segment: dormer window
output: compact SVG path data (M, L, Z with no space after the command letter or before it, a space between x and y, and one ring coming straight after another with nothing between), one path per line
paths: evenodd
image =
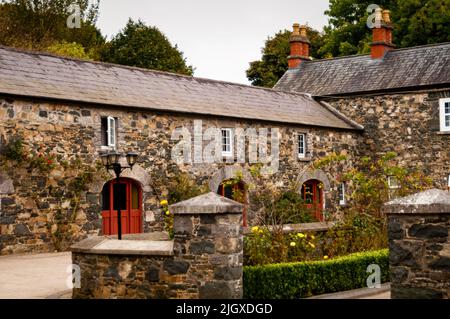
M228 128L221 130L222 136L222 156L224 157L228 157L232 156L233 152L233 143L232 130Z
M450 132L450 98L446 98L444 99L440 99L440 131L445 132Z
M306 135L305 133L302 133L298 134L298 158L304 159L305 158L306 158L307 145L306 140Z
M115 149L116 148L117 140L117 118L116 118L110 116L106 117L102 117L101 120L102 143L102 146L107 146L107 147Z

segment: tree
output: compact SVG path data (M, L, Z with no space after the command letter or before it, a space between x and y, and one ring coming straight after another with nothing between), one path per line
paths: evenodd
M391 18L394 24L393 40L397 47L401 48L450 41L450 0L378 0L377 4L384 9L391 10ZM372 40L372 31L365 25L370 14L367 10L368 6L374 2L370 0L355 1L351 0L330 0L330 7L325 13L329 18L329 25L324 28L325 34L325 45L320 49L320 53L335 56L341 56L359 53L366 53L370 51L370 44Z
M285 30L281 30L273 36L268 38L262 51L262 60L250 62L250 68L246 71L247 77L251 82L253 86L273 87L281 76L285 73L288 67L287 57L290 53L290 49L289 38L291 34L291 31ZM315 30L310 28L307 32L311 42L311 49L310 56L317 58L322 58L318 50L323 44L322 34Z
M80 43L87 51L101 46L105 41L99 30L95 26L96 19L98 14L98 1L89 6L89 0L12 0L8 2L3 0L0 6L0 44L16 47L43 50L55 43L63 41ZM71 4L76 4L80 7L81 28L67 28L67 19L73 12L70 7Z
M90 53L86 53L84 47L81 45L75 42L70 43L65 41L62 42L53 44L46 49L47 52L55 54L60 56L71 57L81 59L92 60L93 58Z
M130 18L125 28L108 43L102 53L102 61L151 69L167 71L188 75L193 75L193 67L187 65L182 52L178 50L177 46L172 46L164 34L155 27L147 26L141 21L135 22Z

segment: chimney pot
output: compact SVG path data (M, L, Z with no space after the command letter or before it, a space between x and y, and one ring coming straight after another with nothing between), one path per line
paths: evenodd
M309 60L309 56L310 42L307 35L307 26L303 25L300 26L297 22L293 26L293 31L290 37L290 54L288 58L288 64L289 68L295 68L299 66L304 60Z
M373 34L373 38L371 46L371 55L372 59L379 59L384 57L386 53L394 48L394 46L392 43L392 26L390 18L390 10L382 10L381 8L377 8L375 14L375 25L372 30Z
M298 23L294 23L293 26L293 30L292 35L300 35L299 28L300 30L300 25Z
M307 36L307 27L306 25L302 25L301 27L300 25L300 35L306 38Z
M388 24L392 23L391 22L390 17L390 10L383 10L382 13L382 17L384 22Z

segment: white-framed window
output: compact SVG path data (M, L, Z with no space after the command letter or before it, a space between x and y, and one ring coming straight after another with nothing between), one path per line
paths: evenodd
M117 118L111 117L112 116L108 116L106 117L102 117L101 120L102 142L102 146L106 146L111 148L115 148L117 143Z
M447 177L447 184L449 191L450 189L450 172Z
M388 185L389 189L399 189L400 187L400 186L396 177L394 176L389 176L388 179Z
M450 132L450 98L446 98L444 99L440 99L440 131L446 132Z
M298 157L301 158L306 158L306 147L307 149L306 134L304 133L299 133L298 136Z
M346 186L345 182L341 182L339 186L338 185L339 200L339 204L342 206L346 205Z
M226 128L222 129L221 128L222 140L222 156L229 157L227 156L232 156L233 152L233 138L232 129Z

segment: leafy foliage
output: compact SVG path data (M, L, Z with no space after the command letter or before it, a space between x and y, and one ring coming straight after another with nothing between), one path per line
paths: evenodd
M250 233L244 237L244 265L260 265L274 263L289 262L322 259L322 256L316 248L316 239L314 235L301 233L289 233L275 232L267 227L253 226Z
M314 30L309 30L311 41L311 57L316 58L329 58L370 52L370 44L372 40L372 32L366 25L367 19L371 13L367 12L368 5L374 4L374 0L330 0L329 8L325 13L329 18L329 22L321 33ZM375 2L383 9L391 10L391 19L394 23L393 38L394 43L400 48L445 42L450 41L450 0L379 0ZM285 72L288 68L287 59L290 51L289 46L289 39L290 31L284 30L276 33L273 37L269 37L264 46L261 60L250 62L250 67L247 71L247 77L253 85L259 86L272 87Z
M272 37L270 37L266 40L264 48L262 50L262 60L250 62L250 68L246 71L247 77L251 82L253 86L273 87L281 76L284 74L288 67L287 57L289 56L290 52L289 38L291 34L291 31L285 30L280 30ZM322 35L317 31L311 28L307 31L311 41L311 57L319 58L323 57L319 53L319 49L323 44Z
M357 253L334 259L322 261L312 261L296 263L289 263L275 264L260 266L248 266L244 267L243 279L244 289L244 298L253 299L297 299L325 293L329 293L348 290L365 287L368 274L367 267L371 264L376 264L380 266L381 272L381 282L385 282L389 281L389 260L388 249L383 250Z
M86 49L89 50L97 48L102 45L105 41L99 30L94 26L98 15L98 8L99 2L94 2L91 6L88 0L13 0L8 2L2 1L0 8L0 44L15 47L40 50L44 50L53 44L63 41L78 43ZM69 12L69 6L74 3L78 4L80 8L81 20L82 18L81 28L75 28L71 29L67 27L67 19L73 12Z
M176 46L172 46L164 34L155 27L147 26L141 21L134 22L131 18L124 29L109 42L102 52L102 61L158 70L168 71L188 75L193 75L193 67L186 64L186 60Z
M89 54L85 52L85 49L82 45L75 42L69 43L65 41L61 41L63 42L55 43L53 44L46 49L49 53L52 53L60 56L71 57L81 59L91 60L92 58Z

